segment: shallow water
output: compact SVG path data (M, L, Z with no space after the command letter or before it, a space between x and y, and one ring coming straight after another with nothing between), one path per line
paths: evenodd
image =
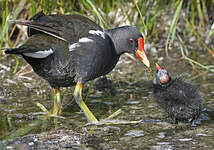
M92 126L84 126L87 122L83 114L72 99L73 88L62 88L62 94L64 106L62 116L65 118L41 118L37 113L42 111L34 103L39 102L51 109L53 100L52 90L46 82L33 73L28 73L24 75L13 75L10 66L15 65L11 57L1 60L0 97L0 135L1 141L0 143L1 149L14 149L23 145L36 148L31 145L36 143L22 139L22 142L17 142L17 138L45 133L51 133L55 129L65 128L74 131L74 135L79 134L88 135L86 136L78 135L75 145L64 145L61 149L136 149L159 149L163 150L180 149L213 149L214 145L213 139L214 139L214 73L207 72L203 71L200 75L192 70L191 66L185 61L174 62L169 60L167 62L159 60L160 65L163 64L172 75L187 73L187 80L194 79L190 82L196 83L202 93L204 110L203 114L199 119L197 128L193 129L187 125L181 123L177 126L170 124L166 114L153 100L152 93L152 80L155 73L145 73L141 64L131 61L125 56L120 60L115 70L107 77L113 80L115 90L98 91L93 88L88 89L93 83L93 81L84 86L84 98L88 97L86 103L91 110L98 119L106 118L119 109L123 111L115 118L120 124L100 125L96 127ZM65 132L60 140L64 140L68 137L70 132ZM140 121L139 123L131 124L122 124L126 121ZM48 144L44 141L40 141L40 146L41 150L43 145ZM14 139L17 143L13 143ZM30 68L24 70L29 70Z

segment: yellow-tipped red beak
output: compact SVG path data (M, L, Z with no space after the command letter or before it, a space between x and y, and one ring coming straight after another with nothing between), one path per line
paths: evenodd
M157 70L161 70L161 67L156 63L155 62L156 68Z
M136 51L136 55L149 69L150 67L150 63L144 49L144 40L141 36L138 40L138 50Z

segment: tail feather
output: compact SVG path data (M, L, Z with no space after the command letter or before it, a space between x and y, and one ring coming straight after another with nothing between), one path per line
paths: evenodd
M26 25L30 23L31 22L33 21L27 20L8 20L8 22L16 24Z
M5 52L7 54L22 54L24 49L25 48L13 48L11 49L6 49Z
M58 31L56 31L56 30L49 27L50 26L46 26L41 22L36 22L32 20L9 20L9 22L16 24L25 25L23 26L28 26L28 27L41 32L45 33L61 40L66 41L67 41L67 40L58 35Z
M56 30L55 29L51 29L50 27L43 25L45 24L41 22L37 22L32 20L9 20L9 22L16 24L18 24L30 27L31 28L35 29L42 32L49 32L53 34L56 34Z

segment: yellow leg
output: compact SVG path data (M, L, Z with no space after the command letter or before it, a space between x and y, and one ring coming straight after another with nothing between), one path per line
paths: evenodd
M82 84L81 82L77 82L74 93L74 95L76 102L84 113L87 118L88 122L94 124L101 124L99 125L106 124L135 124L141 122L139 121L127 121L121 120L123 121L117 120L110 120L114 117L118 115L121 111L121 109L120 109L107 118L100 121L98 121L91 111L89 109L85 103L84 102L82 98Z
M56 116L60 114L61 112L61 105L62 107L60 95L60 90L61 89L57 88L55 89L54 90L54 102L53 111L51 112L46 109L43 105L37 102L38 103L36 103L39 108L40 106L40 109L46 113L48 114L46 115L53 117L51 116Z
M76 102L84 113L87 118L89 123L98 123L98 121L91 111L89 109L85 103L84 102L82 98L82 84L81 82L77 82L74 93L74 95Z
M58 88L54 89L54 101L53 114L57 115L61 113L61 101L60 94L60 90L61 89Z

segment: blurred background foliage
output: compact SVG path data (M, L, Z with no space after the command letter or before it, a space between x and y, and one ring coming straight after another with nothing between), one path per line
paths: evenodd
M132 0L77 0L55 0L51 1L43 0L1 0L0 3L0 48L1 50L8 47L15 47L21 44L27 37L23 28L12 25L7 21L10 19L28 19L40 11L42 11L46 14L69 14L76 13L85 15L98 23L102 27L105 29L129 24L137 27L144 34L146 43L161 44L165 47L166 56L169 57L168 51L172 48L175 38L181 41L181 49L185 49L184 45L188 44L190 38L193 37L197 40L198 44L202 47L209 56L214 57L214 37L214 0ZM0 59L3 58L2 51L0 51L1 55ZM207 68L206 69L213 71L213 69Z

